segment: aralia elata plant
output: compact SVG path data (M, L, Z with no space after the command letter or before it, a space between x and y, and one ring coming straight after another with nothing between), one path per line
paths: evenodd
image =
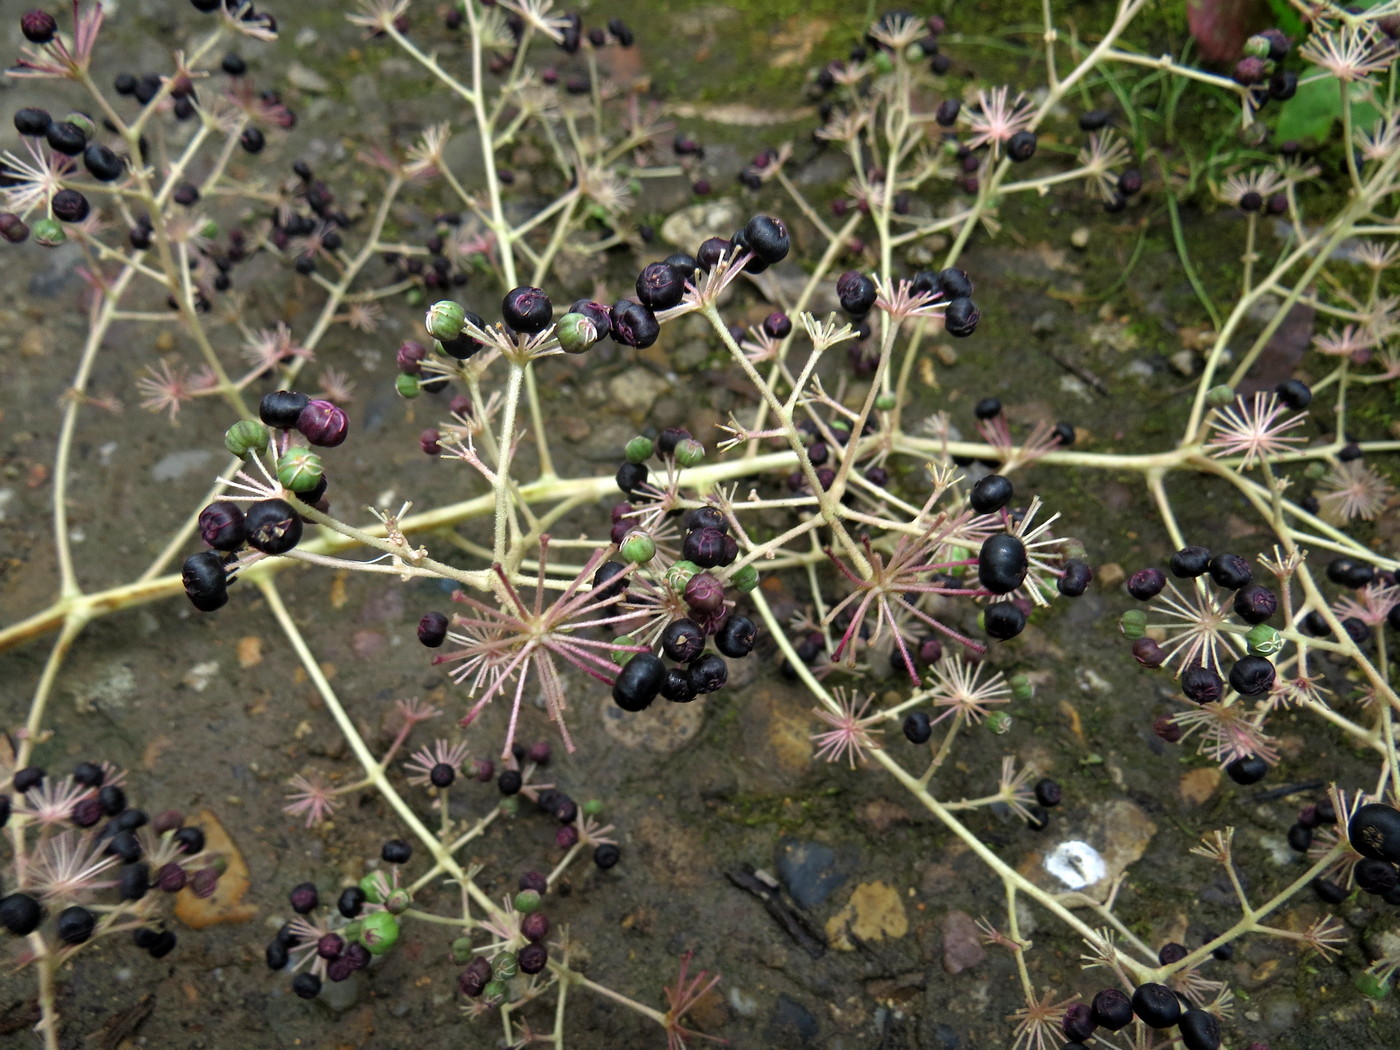
M570 937L551 928L549 890L587 853L606 871L623 855L601 811L541 781L550 748L519 742L536 700L570 751L569 714L584 704L615 703L634 718L724 689L731 661L774 646L815 705L817 756L887 773L1005 886L1006 912L984 918L986 941L1010 952L1026 1003L1011 1016L1016 1046L1149 1044L1158 1030L1196 1050L1236 1027L1230 983L1201 969L1247 935L1297 942L1330 960L1347 946L1345 926L1304 899L1392 906L1400 856L1394 691L1384 633L1400 618L1394 562L1374 553L1351 526L1386 513L1390 486L1371 464L1396 443L1348 438L1348 395L1398 375L1390 348L1395 182L1392 4L1357 13L1318 3L1299 49L1278 32L1253 37L1231 76L1214 75L1131 45L1144 0L1120 1L1089 44L1063 32L1046 0L1039 82L953 90L943 19L883 14L854 53L813 73L823 147L850 160L850 181L825 204L797 176L792 143L764 149L739 176L756 197L747 223L644 265L604 302L560 288L562 260L627 245L633 180L683 177L711 189L698 143L678 136L674 164L659 163L658 130L630 105L620 121L597 55L633 42L627 26L591 27L543 2L454 5L446 21L456 52L426 43L407 0L370 0L350 18L434 78L466 114L463 126L432 126L405 156L366 153L385 174L380 204L352 215L303 162L284 180L245 174L241 162L296 119L276 95L254 90L233 41L270 38L278 24L250 6L201 1L210 18L165 74L117 74L114 97L91 71L103 21L99 4L75 3L70 25L31 12L19 74L71 81L87 94L66 117L32 106L15 115L23 151L6 153L4 237L80 248L91 293L90 329L62 415L53 475L58 599L0 634L4 645L59 631L4 780L12 863L1 913L37 967L45 1040L57 1046L55 971L83 942L69 936L112 864L43 898L26 842L83 841L76 813L96 785L61 781L75 830L47 832L40 811L64 823L30 761L67 654L92 618L181 591L211 614L256 588L363 772L347 785L308 769L292 783L287 812L315 827L354 792L375 791L397 818L375 869L331 897L329 881L297 885L266 962L312 999L391 952L405 923L442 926L468 1013L495 1013L507 1043L566 1042L568 1002L580 990L628 1006L687 1046L686 1013L714 984L683 965L662 1012L584 975ZM1013 478L1030 467L1141 475L1174 556L1130 575L1122 627L1138 664L1172 673L1182 710L1154 727L1161 739L1193 741L1239 785L1259 783L1281 759L1268 722L1288 709L1376 756L1376 776L1315 795L1287 836L1305 861L1262 901L1237 878L1233 827L1212 830L1197 852L1222 866L1239 900L1239 920L1196 946L1146 944L1115 885L1105 900L1043 888L987 845L983 810L998 807L1044 829L1064 788L1010 755L985 774L992 792L961 799L948 762L973 732L1014 733L1007 711L1031 696L1009 640L1093 583L1075 510L1019 495ZM1332 76L1341 90L1343 203L1299 151L1202 178L1243 231L1241 285L1217 318L1176 441L1143 453L1078 448L1075 426L1045 421L1021 434L995 398L921 418L913 383L934 339L974 337L981 317L962 254L1021 199L1085 190L1115 216L1177 189L1132 110L1108 109L1127 75L1228 99L1252 129L1299 87ZM97 355L128 322L177 329L190 360L153 362L135 381L148 408L169 413L209 396L228 409L231 466L139 580L84 590L74 563L64 486ZM375 753L284 603L278 577L293 562L455 586L453 607L423 610L417 636L459 691L461 729L402 752L436 709L403 701L389 748ZM752 394L711 436L669 427L627 441L615 475L561 475L539 377L601 344L641 350L697 321ZM445 506L376 508L373 521L331 511L337 447L358 438L342 375L324 372L315 391L305 368L337 323L368 329L405 300L427 306L422 335L393 349L398 394L421 405L448 384L454 392L422 450L483 481L485 494ZM524 797L556 819L555 859L498 902L465 856ZM1193 545L1179 524L1171 486L1198 474L1219 480L1274 538L1252 557ZM305 333L225 307L245 260L324 295ZM1103 979L1042 991L1018 906L1029 901L1081 939ZM1249 390L1276 328L1300 304L1327 322L1298 378ZM510 208L512 179L497 156L527 136L538 141L562 189ZM394 204L430 180L453 204L422 244L392 235ZM493 781L506 800L467 820L449 804L472 780ZM810 604L786 625L760 584L764 575L793 581ZM772 298L762 324L734 331L725 317L753 286ZM446 160L454 134L476 143L482 186L472 189ZM1309 442L1300 419L1330 401L1332 438ZM898 702L877 699L872 679L892 664L902 684ZM483 742L478 719L495 706L510 712L500 739ZM1380 992L1400 957L1381 952L1364 976ZM119 858L150 873L165 837ZM801 274L793 289L752 280L770 268ZM620 496L607 526L589 528L593 504ZM120 907L89 933L123 929ZM388 256L390 278L375 286L372 265ZM1337 699L1348 674L1361 695Z

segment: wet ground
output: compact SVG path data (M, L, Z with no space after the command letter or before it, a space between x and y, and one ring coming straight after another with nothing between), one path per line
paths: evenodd
M586 679L572 684L574 756L555 746L549 777L578 798L601 798L625 852L614 870L576 865L548 913L577 942L591 977L657 1007L684 951L725 981L694 1015L697 1028L739 1046L970 1050L1011 1045L1006 1015L1020 1006L1009 955L980 946L972 920L1003 913L1001 884L882 775L811 763L811 700L775 673L772 645L762 645L726 689L667 724L656 710L626 719ZM418 924L337 1012L298 1000L262 966L262 946L286 916L285 891L308 878L327 890L360 875L396 822L375 795L352 797L330 826L308 831L280 812L287 778L313 768L342 781L358 770L260 598L247 590L215 617L198 616L182 599L146 605L92 622L64 666L37 759L55 770L97 755L129 769L131 796L148 808L207 812L225 828L248 868L247 921L179 931L179 950L157 963L115 941L87 951L61 987L65 1047L495 1046L493 1021L464 1022L445 935ZM1135 667L1112 626L1127 599L1105 586L994 651L994 666L1034 677L1036 698L1014 705L1011 735L971 734L938 787L944 799L990 792L1006 750L1060 780L1067 796L1044 832L987 812L969 819L984 841L1024 872L1069 836L1139 856L1118 898L1117 913L1148 943L1196 943L1234 918L1216 869L1188 851L1207 830L1235 825L1241 866L1261 897L1297 870L1282 838L1305 794L1264 802L1151 734L1152 719L1171 710L1169 681ZM977 277L984 327L919 384L920 403L970 425L973 400L996 394L1018 426L1038 418L1073 420L1087 448L1140 450L1171 442L1190 382L1172 361L1203 322L1152 204L1116 218L1075 197L1013 215L1001 240L975 243L961 264ZM184 413L176 426L136 408L135 367L151 359L151 332L132 326L100 356L90 390L122 399L124 411L87 410L73 456L70 535L85 587L131 580L146 567L222 465L222 413ZM0 406L0 603L9 622L51 601L55 578L49 507L56 410L83 333L74 253L24 246L0 266L0 358L7 366ZM419 615L445 601L441 588L293 569L282 587L292 613L370 743L387 742L393 700L415 696L442 706L444 733L465 702L411 638ZM611 474L623 443L642 423L708 432L742 397L709 370L716 357L698 329L681 330L640 371L619 355L545 364L540 375L548 410L569 419L561 473ZM294 66L301 125L279 163L304 155L348 195L373 183L352 161L357 148L416 130L420 90L396 86L405 65L320 10L306 20L281 10L284 40L256 72ZM354 439L333 453L337 508L461 499L479 482L417 451L417 433L437 418L431 397L406 406L392 391L392 348L416 332L421 311L400 301L372 334L339 329L317 356L355 381ZM1361 941L1385 928L1366 908L1341 909L1355 937L1337 963L1302 960L1268 942L1245 941L1208 975L1230 980L1238 995L1229 1046L1376 1048L1396 1023L1393 1001L1364 999L1351 985L1365 963ZM656 94L680 106L710 106L713 122L683 108L683 126L708 143L720 202L746 212L781 203L739 194L727 177L761 146L806 134L811 122L771 131L745 123L761 114L731 57L758 17L692 5L636 20L638 71L667 52L668 29L700 42L654 77ZM1030 470L1025 477L1100 565L1134 569L1170 547L1134 478ZM553 822L527 811L497 824L469 851L493 897L509 893L519 872L556 862ZM1287 714L1274 721L1285 758L1266 786L1321 780L1366 783L1371 767L1338 742L1319 747L1315 725ZM1080 971L1080 944L1032 906L1023 920L1037 985L1088 995L1109 982ZM1265 541L1225 493L1192 478L1172 490L1194 535L1253 554ZM661 1046L658 1029L602 998L570 997L569 1048ZM844 14L803 18L777 6L781 68L805 70L850 23ZM0 722L20 724L49 650L45 640L0 655ZM173 6L125 0L117 38L136 64L157 62ZM0 1048L37 1046L23 973L0 991ZM803 935L793 935L734 881L755 868L780 877ZM1235 220L1206 207L1185 217L1196 244L1209 244ZM1153 223L1146 254L1106 302L1093 297L1116 282L1143 222ZM456 791L464 813L487 813L498 797L492 785ZM645 198L656 224L690 200L679 188ZM768 307L746 290L731 305L732 320L757 321ZM570 517L568 532L606 530L606 505ZM504 730L504 710L481 719L481 758ZM523 737L556 740L541 711L528 711ZM1321 911L1305 898L1286 921L1301 928ZM28 87L0 91L7 110L33 97ZM791 582L769 598L795 606L805 598ZM451 907L447 891L431 889L419 903ZM449 106L435 97L420 103L437 119ZM826 170L818 159L803 179L817 186ZM1206 272L1227 272L1231 259L1209 259ZM401 215L406 229L428 206Z

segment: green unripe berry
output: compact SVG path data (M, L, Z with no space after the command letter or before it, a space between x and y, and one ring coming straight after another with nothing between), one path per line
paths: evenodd
M872 64L878 73L889 73L893 71L894 65L893 60L890 54L884 50L876 51Z
M1269 57L1271 49L1270 41L1267 37L1260 35L1253 35L1247 39L1243 49L1243 56L1264 59Z
M211 240L217 239L221 232L218 223L212 220L208 220L200 229L200 235L205 238Z
M379 873L371 872L363 877L358 884L368 903L383 904L388 888L387 883Z
M533 890L524 890L517 893L514 898L513 903L515 910L523 914L527 914L538 910L541 905L541 898L538 892Z
M1362 972L1358 974L1354 980L1355 987L1365 996L1372 999L1381 999L1388 996L1390 989L1389 983L1375 974Z
M401 373L395 379L396 390L400 397L407 399L417 398L421 392L421 386L417 377Z
M428 310L425 321L426 330L434 338L441 341L448 341L454 339L461 333L465 318L465 309L453 300L440 300L432 305Z
M594 798L586 801L582 806L582 810L585 815L595 817L601 814L604 808L602 800Z
M55 219L46 217L35 220L31 226L31 235L38 244L45 247L58 247L66 242L67 236L61 223Z
M1011 716L1003 711L993 711L987 716L986 721L987 728L995 735L1005 735L1011 728L1013 720Z
M1129 640L1137 640L1145 636L1147 619L1145 611L1138 609L1130 609L1122 614L1119 623L1120 633Z
M759 582L759 572L752 564L746 564L733 571L730 575L729 582L742 592L747 593L757 587Z
M226 430L224 437L225 448L233 455L245 458L251 454L259 454L267 449L269 441L267 428L259 421L251 419L244 419L234 424Z
M90 117L84 113L75 111L69 113L63 118L63 122L71 123L81 131L86 139L91 141L97 132L97 127Z
M636 654L633 650L621 648L621 646L630 646L636 644L633 636L624 634L615 638L612 644L620 647L610 651L609 656L613 663L620 667L626 664Z
M674 450L674 457L677 464L684 468L690 468L698 466L704 461L705 449L702 443L693 438L686 438L677 443Z
M362 926L358 940L372 955L379 956L384 954L392 948L398 940L400 928L397 918L388 911L371 912L361 920Z
M494 980L487 983L483 989L482 1000L487 1006L496 1006L503 1002L508 992L508 987L503 980Z
M874 404L875 408L882 411L888 411L894 409L897 403L896 396L892 393L884 393L876 397Z
M309 492L318 485L324 473L320 456L308 449L291 447L279 457L277 464L277 478L283 486L296 493Z
M499 809L502 814L509 817L513 817L518 815L520 807L519 796L509 796L501 800L499 804Z
M1233 388L1227 385L1222 384L1211 388L1207 393L1206 400L1211 407L1220 408L1233 402L1235 398L1235 392Z
M561 316L556 329L556 336L562 349L567 353L576 354L584 352L597 342L598 336L596 325L586 315L571 312Z
M1008 683L1012 691L1013 698L1019 701L1028 701L1034 696L1034 688L1029 678L1023 674L1016 674L1009 678Z
M515 952L500 952L491 960L493 974L497 980L504 981L511 979L518 973L518 961Z
M1248 653L1255 656L1272 657L1282 651L1286 644L1286 639L1274 628L1266 624L1257 624L1244 636L1248 647Z
M401 914L411 906L412 900L408 890L400 888L390 893L385 902L385 907L388 912L395 915Z
M625 454L628 461L634 464L642 463L652 455L654 450L654 444L652 440L644 436L639 435L629 440L625 447Z
M664 576L665 582L678 594L683 594L690 579L702 571L696 563L688 560L678 560L667 569Z
M628 534L625 538L619 549L621 556L628 561L638 564L644 564L649 561L655 556L656 548L655 541L647 533L635 531Z
M472 941L470 937L459 937L452 942L450 948L454 964L463 965L470 962L474 956Z

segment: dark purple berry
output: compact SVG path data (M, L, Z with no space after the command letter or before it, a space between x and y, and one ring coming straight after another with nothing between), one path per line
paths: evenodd
M639 653L633 655L618 673L612 692L614 701L625 711L638 712L649 706L658 694L666 673L665 665L659 658L649 653Z
M55 217L66 223L78 223L86 219L90 212L90 205L86 197L79 191L72 189L63 189L54 194L51 201L51 208Z
M1118 1031L1130 1024L1133 1018L1132 1005L1127 995L1118 989L1103 989L1094 996L1091 1005L1092 1016L1097 1025L1111 1031Z
M423 615L417 626L417 634L419 642L428 648L436 648L441 646L445 640L449 622L447 615L437 611L432 611Z
M17 936L26 936L36 930L43 918L43 910L38 901L27 894L16 892L0 899L0 923L11 933Z
M514 331L531 335L539 333L549 326L552 319L552 305L546 293L538 287L523 286L514 289L507 293L502 302L501 309L503 321Z
M1034 132L1023 130L1013 134L1006 144L1008 157L1014 162L1023 162L1028 160L1034 155L1037 145L1037 138Z
M316 998L321 989L322 980L313 973L301 973L292 980L292 991L300 998L307 1000Z
M680 619L671 622L662 632L661 639L662 650L669 659L678 662L686 663L693 659L703 651L705 644L705 632L691 619Z
M282 554L294 548L302 537L303 528L301 516L285 501L278 498L253 503L246 514L246 521L249 545L264 553L272 555Z
M1136 571L1127 581L1126 588L1131 596L1141 601L1149 600L1161 592L1166 582L1164 574L1158 569L1150 567Z
M671 702L680 703L687 703L695 699L697 692L694 684L688 671L678 668L669 669L660 687L660 695Z
M841 308L853 318L863 317L870 312L875 303L878 293L875 283L869 276L852 270L844 272L838 279L836 289Z
M1305 409L1310 405L1312 398L1312 392L1306 384L1296 379L1290 379L1280 383L1275 387L1275 391L1281 403L1289 408L1300 411Z
M1236 592L1233 604L1234 612L1248 624L1262 624L1277 611L1278 597L1268 588L1258 584L1249 584Z
M715 636L716 647L723 656L737 659L748 655L752 650L757 639L758 627L749 617L735 614L729 617Z
M1229 681L1232 688L1242 696L1251 696L1260 695L1269 691L1275 679L1275 669L1272 663L1263 657L1246 655L1235 662L1229 674Z
M963 338L973 335L980 321L980 311L972 300L966 297L960 297L952 300L948 305L944 314L945 329L950 336L957 338Z
M182 566L182 582L187 596L196 609L202 612L213 612L228 602L226 574L221 556L214 550L197 553L187 558Z
M598 846L594 852L594 861L598 868L605 870L613 867L620 861L620 848L616 845L609 843L605 843Z
M1062 789L1058 783L1048 778L1043 778L1034 785L1034 790L1037 801L1040 805L1053 808L1061 803L1063 796Z
M1251 785L1260 781L1267 775L1269 769L1267 761L1257 756L1251 755L1235 759L1225 766L1226 773L1233 781L1243 786Z
M316 909L319 904L319 897L315 884L310 882L304 882L293 888L289 895L289 902L293 911L300 915L305 915Z
M1092 568L1085 561L1078 559L1071 559L1065 563L1057 583L1057 590L1063 595L1070 597L1078 597L1084 594L1093 577Z
M983 514L999 510L1007 506L1014 496L1014 486L1007 477L997 474L991 474L984 477L974 484L970 496L970 504L973 510Z
M1221 587L1233 590L1237 590L1252 582L1252 570L1247 560L1235 554L1223 553L1212 557L1208 566L1208 570L1214 582Z
M1133 1012L1146 1025L1155 1029L1163 1029L1171 1027L1176 1024L1182 1013L1180 1002L1175 992L1165 985L1154 983L1146 983L1135 988L1131 1001Z
M301 411L295 424L296 429L315 447L336 447L345 441L348 430L348 418L344 410L328 401L313 398Z
M781 220L767 215L758 215L751 218L746 224L743 230L743 239L748 248L765 264L775 264L786 257L790 249L790 239L787 229Z
M204 507L199 516L198 525L202 540L209 546L220 551L233 551L242 546L246 539L245 515L241 507L233 501L221 500ZM223 575L222 564L218 574Z
M381 856L385 863L394 864L403 864L408 862L412 855L412 846L405 840L396 839L387 841L382 845Z
M706 653L688 666L689 676L697 694L706 694L714 692L723 687L727 681L727 666L721 657L712 653Z
M1181 671L1180 684L1185 697L1199 704L1218 702L1223 694L1224 683L1218 674L1212 670L1201 665L1192 665Z
M1350 821L1347 829L1348 841L1357 852L1368 858L1400 864L1400 811L1384 803L1370 803L1360 807Z
M988 635L999 640L1005 640L1017 636L1024 630L1026 623L1026 614L1013 602L1008 601L994 604L988 607L983 615L984 627Z
M993 594L1007 594L1019 588L1025 580L1029 566L1025 545L1015 536L1003 533L991 536L983 543L978 555L978 578L981 585Z
M654 344L659 335L660 326L653 312L645 306L632 300L621 300L612 307L610 322L611 326L611 335L614 341L620 344L640 349L644 349Z
M96 924L94 916L87 909L80 906L70 906L58 914L56 926L56 931L60 940L69 945L83 944L92 937Z
M637 296L641 303L653 311L662 311L677 306L682 300L685 289L685 278L672 266L664 262L652 262L643 269L636 282Z
M337 909L341 915L348 919L354 919L360 914L366 901L366 895L360 887L356 886L344 888L337 900Z
M1218 1050L1221 1040L1220 1025L1218 1019L1212 1014L1199 1008L1192 1008L1185 1011L1177 1022L1182 1041L1187 1050Z
M308 405L310 400L307 395L294 391L280 390L263 395L260 401L259 412L261 421L266 425L285 429L295 428L302 412Z
M1169 561L1169 568L1173 576L1182 579L1199 577L1207 571L1212 553L1206 548L1198 546L1187 546L1174 553Z

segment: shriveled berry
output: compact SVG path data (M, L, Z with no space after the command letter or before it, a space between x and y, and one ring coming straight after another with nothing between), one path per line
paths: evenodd
M974 484L970 496L970 506L979 513L990 513L1006 507L1014 496L1014 487L1010 479L998 474L991 474L984 477Z
M978 556L978 578L983 587L994 594L1005 594L1014 591L1024 582L1029 566L1026 549L1021 540L1013 535L1003 533L991 536L982 544Z
M636 712L647 708L657 696L666 673L665 665L659 658L650 653L637 653L618 672L612 691L614 701L625 711Z
M527 334L536 334L548 327L552 319L552 305L546 293L538 287L523 286L510 290L503 299L501 309L503 321L514 331Z
M442 645L446 637L449 621L446 614L436 611L430 611L421 618L417 627L417 634L419 642L428 648L436 648Z

